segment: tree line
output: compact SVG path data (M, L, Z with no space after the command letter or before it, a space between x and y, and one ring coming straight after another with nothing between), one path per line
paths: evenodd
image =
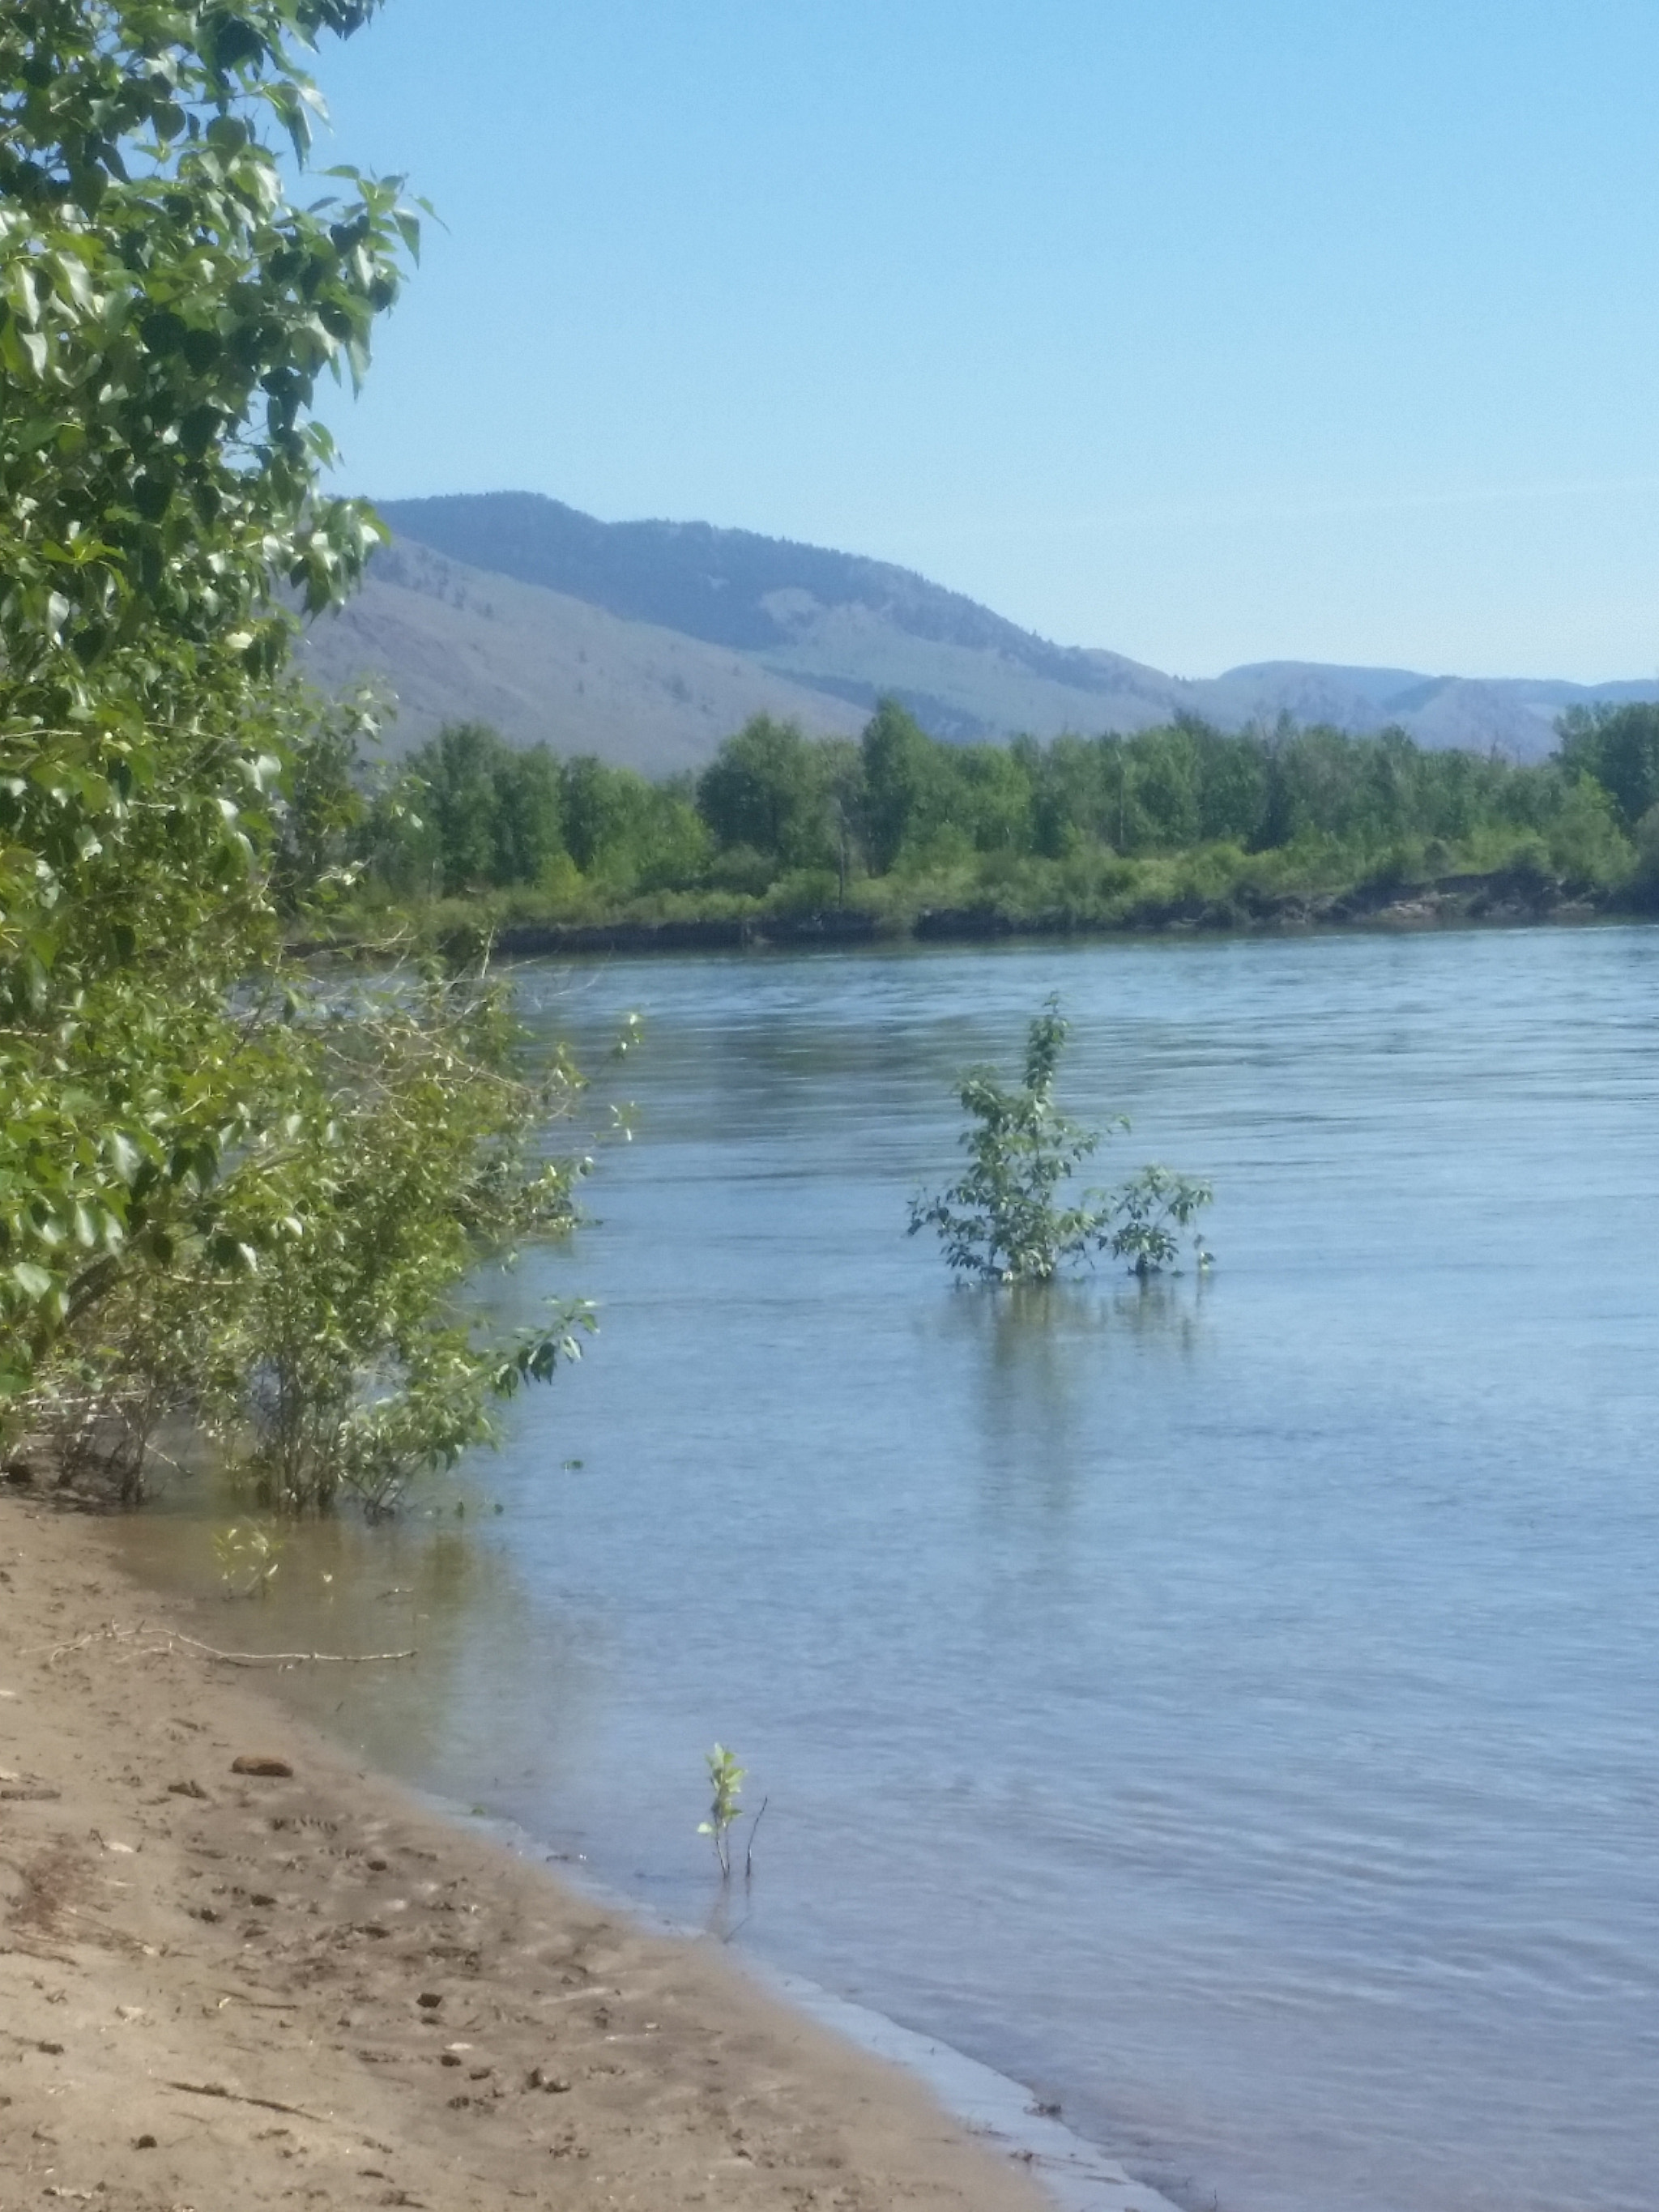
M1638 878L1659 842L1659 708L1635 705L1567 716L1559 754L1540 765L1421 747L1399 729L1361 737L1321 726L1226 733L1190 717L1134 733L957 745L931 738L899 703L881 702L859 740L810 738L794 725L760 715L727 739L702 774L657 782L587 756L559 757L544 744L515 749L481 724L451 725L416 750L366 810L350 856L368 890L402 900L474 900L507 891L552 911L592 912L667 896L836 904L879 888L943 881L991 891L1073 866L1207 855L1213 867L1273 862L1281 884L1309 872L1424 875L1521 866L1583 885L1620 886Z

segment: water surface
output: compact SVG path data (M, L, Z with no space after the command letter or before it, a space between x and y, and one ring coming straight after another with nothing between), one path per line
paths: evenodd
M712 1905L700 1754L717 1738L736 1746L769 1805L733 1940L1014 2074L1183 2203L1238 2212L1652 2212L1659 2191L1659 1534L1653 1322L1659 1310L1659 932L1604 930L649 962L524 972L533 1018L599 1052L625 1008L644 1012L648 1044L611 1083L639 1103L640 1140L603 1158L590 1230L486 1295L520 1319L549 1293L596 1296L604 1328L585 1365L517 1413L506 1450L468 1473L470 1510L380 1535L325 1530L295 1545L272 1606L243 1632L422 1644L396 1686L296 1677L296 1695L414 1778L520 1822L617 1887L690 1919ZM1077 1025L1060 1088L1073 1111L1133 1116L1113 1165L1156 1158L1216 1181L1215 1275L1145 1293L1110 1275L1036 1298L952 1290L934 1249L902 1235L907 1196L952 1167L957 1067L1018 1053L1024 1023L1054 988Z

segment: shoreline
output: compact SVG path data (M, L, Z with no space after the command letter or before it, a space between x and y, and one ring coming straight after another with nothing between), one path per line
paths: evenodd
M1455 875L1415 884L1367 883L1328 892L1288 893L1261 900L1184 898L1150 902L1110 922L1056 909L1014 913L987 902L959 907L923 908L907 916L885 916L860 908L654 919L625 915L586 921L490 919L487 911L422 923L431 944L469 951L487 943L496 956L514 959L597 954L648 956L676 951L855 951L933 945L991 945L1038 939L1076 942L1142 942L1155 939L1297 937L1316 933L1401 934L1547 927L1627 926L1653 920L1653 913L1603 892L1581 892L1507 868L1487 874ZM353 960L375 952L374 942L361 933L290 943L295 957Z
M750 2212L874 2212L911 2204L947 2212L1173 2211L1053 2119L1024 2114L1018 2085L790 1977L762 1973L571 1884L356 1763L260 1689L257 1674L218 1664L187 1641L202 1624L192 1607L146 1590L120 1561L118 1522L24 1494L0 1500L0 2212L53 2198L94 2201L111 2212L216 2212L218 2206L404 2204L454 2212L522 2203L660 2211L707 2203ZM235 1759L274 1761L288 1773L234 1773Z
M1115 2159L1064 2124L1059 2106L1034 2103L1032 2089L943 2041L748 1952L724 1954L741 1982L776 1996L793 2013L819 2022L842 2045L848 2045L921 2081L957 2124L1024 2166L1041 2183L1044 2200L1060 2212L1181 2212L1181 2209L1146 2182L1132 2179ZM559 1859L556 1884L624 1923L672 1945L696 1948L709 1943L707 1935ZM539 1839L509 1820L466 1812L459 1802L410 1786L404 1792L450 1830L491 1838L501 1850L528 1866L552 1863Z

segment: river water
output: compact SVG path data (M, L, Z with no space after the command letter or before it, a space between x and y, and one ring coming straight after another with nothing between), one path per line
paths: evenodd
M422 1661L380 1678L295 1675L291 1692L377 1758L465 1804L510 1818L607 1883L1004 2069L1194 2212L1655 2212L1659 2181L1659 931L1595 930L666 960L522 971L532 1020L579 1041L611 1095L637 1102L638 1140L603 1149L588 1229L484 1294L517 1320L549 1294L595 1297L604 1324L585 1364L515 1411L507 1446L393 1531L313 1530L293 1545L268 1606L225 1608L243 1638L421 1644ZM981 1057L1015 1064L1026 1022L1053 988L1076 1024L1060 1095L1081 1118L1132 1115L1109 1168L1157 1158L1215 1180L1214 1273L1145 1291L1110 1274L1035 1297L952 1288L936 1249L903 1234L908 1195L952 1169L955 1070ZM705 1839L702 1752L734 1745L766 1810L751 1885L721 1907ZM138 1534L157 1571L200 1571L200 1509ZM617 1070L603 1048L627 1009L644 1013L647 1042Z

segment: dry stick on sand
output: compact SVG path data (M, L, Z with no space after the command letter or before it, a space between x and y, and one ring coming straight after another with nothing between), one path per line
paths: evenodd
M112 1624L56 1647L35 1647L21 1656L46 1656L48 1666L71 1654L87 1650L97 1640L135 1645L137 1656L167 1656L180 1645L213 1662L233 1666L292 1665L305 1663L362 1664L401 1662L418 1656L416 1649L362 1654L334 1654L321 1652L241 1653L220 1650L174 1630L152 1631ZM163 1641L139 1647L137 1638L150 1632L161 1635Z
M222 2084L165 2081L161 2087L179 2094L238 2103L295 2117L319 2126L355 2132L350 2123L328 2114L319 2114L291 2104L237 2092ZM383 2154L394 2154L392 2146L365 2135L359 2138L366 2147Z
M178 2093L230 2101L259 2107L300 2118L320 2125L333 2124L326 2116L316 2114L294 2105L235 2092L221 2084L167 2081L161 2086Z

